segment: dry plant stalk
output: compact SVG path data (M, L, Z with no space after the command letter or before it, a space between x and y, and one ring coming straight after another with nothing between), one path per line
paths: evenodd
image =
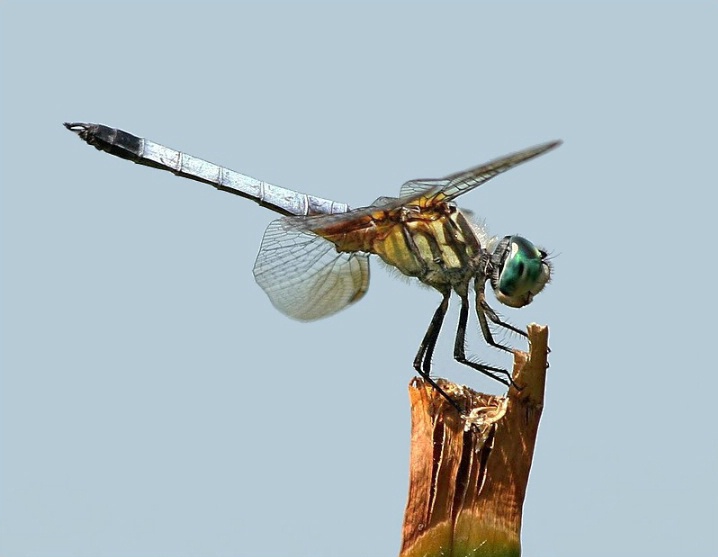
M520 533L523 504L544 397L548 346L548 328L533 324L528 327L531 353L515 352L513 379L518 388L512 386L505 397L482 394L444 380L438 380L441 387L467 411L469 419L463 418L423 380L415 379L409 387L412 417L409 497L405 513L401 557L462 556L519 556L521 551Z

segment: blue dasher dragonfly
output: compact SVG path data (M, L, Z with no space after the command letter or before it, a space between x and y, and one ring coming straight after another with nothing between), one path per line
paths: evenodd
M469 292L472 285L475 292L475 309L484 339L490 346L512 353L514 349L494 339L489 322L525 337L526 333L500 318L485 299L485 283L489 282L497 299L507 306L519 308L529 304L551 279L551 266L545 251L519 235L492 238L455 205L455 199L509 169L558 147L562 142L552 141L501 157L479 166L438 179L417 179L403 183L398 198L382 197L369 206L352 210L348 205L275 186L108 126L83 123L64 123L65 127L95 148L136 163L164 170L252 200L284 216L270 224L265 232L254 267L255 279L277 309L295 319L309 321L331 315L362 298L369 286L369 255L376 254L387 264L437 290L442 297L421 343L413 363L415 370L461 414L458 404L442 390L430 376L432 358L452 293L458 295L461 304L454 346L454 359L506 385L511 385L511 375L507 370L470 360L465 353L465 340L470 306Z

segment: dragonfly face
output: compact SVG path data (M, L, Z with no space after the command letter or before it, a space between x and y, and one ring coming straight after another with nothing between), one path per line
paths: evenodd
M547 254L522 236L507 236L499 244L492 255L493 269L490 279L492 287L497 298L500 302L510 307L519 308L529 304L535 295L539 293L550 280L551 270L550 263L546 260Z
M453 354L456 360L507 385L511 384L510 374L504 369L478 363L466 357L464 345L469 312L469 289L472 284L475 290L475 310L483 336L490 346L512 353L511 348L494 340L489 322L524 336L525 332L503 321L486 301L484 291L487 280L501 303L516 308L528 305L550 280L551 270L546 253L521 236L505 236L490 253L488 235L471 224L454 203L455 199L511 168L556 148L561 141L550 142L517 152L445 178L412 180L402 186L399 198L381 197L370 206L352 210L347 205L271 185L119 130L96 124L68 123L66 127L92 146L111 154L214 186L218 189L247 198L286 216L271 223L265 232L254 269L255 278L277 308L288 316L301 320L313 320L333 314L363 297L369 285L369 255L374 254L403 273L436 289L442 296L414 361L414 368L461 413L461 408L430 378L431 360L452 292L459 296L461 304Z

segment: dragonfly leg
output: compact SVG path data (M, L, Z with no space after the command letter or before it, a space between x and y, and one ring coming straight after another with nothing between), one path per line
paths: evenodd
M454 357L458 362L468 366L498 381L507 386L511 386L511 375L507 370L500 368L483 364L469 360L466 356L465 351L465 339L469 310L469 303L468 296L464 294L460 296L461 304L459 319L455 340L454 353ZM479 318L481 323L481 315ZM489 325L486 325L487 330ZM502 377L503 374L507 377ZM484 323L486 321L484 316Z
M505 328L525 338L529 338L527 332L516 327L501 319L489 305L485 298L484 292L479 292L477 289L477 313L479 310L479 304L482 312L495 324Z
M502 320L490 306L486 301L483 292L479 293L477 290L477 312L481 323L481 315L487 316L494 323L520 335L528 339L528 335L526 331L521 330ZM487 342L493 346L512 352L513 351L502 345L493 342L487 338L482 324L482 331ZM486 329L491 337L491 333L486 325ZM551 351L549 347L547 347L549 354Z
M482 333L486 342L490 345L494 347L512 354L514 353L514 349L504 344L498 342L494 340L492 332L489 327L487 317L494 323L514 332L524 337L527 337L527 333L519 329L500 319L493 309L489 306L485 299L485 295L482 288L477 280L475 287L476 297L476 311Z
M503 344L496 342L490 329L488 323L486 316L483 310L477 302L476 311L483 337L489 345L507 352L513 353L513 349Z
M448 308L451 291L449 290L443 293L443 298L441 303L435 312L417 353L413 364L416 371L442 396L462 415L463 411L459 406L430 376L431 365L431 361L438 338L440 330Z

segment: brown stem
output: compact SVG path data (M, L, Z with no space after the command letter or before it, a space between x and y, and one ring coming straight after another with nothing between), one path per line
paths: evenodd
M412 418L409 498L405 513L401 557L430 556L520 556L520 534L522 510L538 426L543 406L548 350L548 328L533 324L528 327L531 353L515 352L513 379L519 389L511 387L505 397L479 393L439 378L439 385L467 411L463 418L432 388L421 379L414 379L409 388Z

